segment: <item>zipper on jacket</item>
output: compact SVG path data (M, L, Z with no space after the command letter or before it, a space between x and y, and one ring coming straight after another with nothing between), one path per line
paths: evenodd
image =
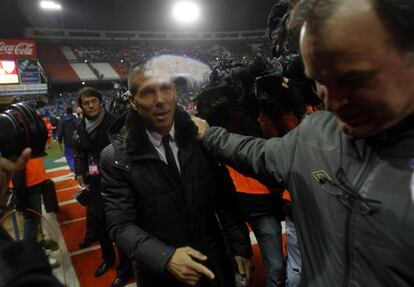
M346 223L345 221L346 226L345 233L346 231L345 244L345 263L344 280L342 286L347 287L349 284L349 280L351 265L350 267L351 261L351 255L350 253L352 249L352 234L350 234L352 220L353 218L353 211L348 209L346 219ZM371 148L368 153L367 158L364 162L364 166L363 167L357 176L354 186L354 191L359 193L359 191L363 184L366 179L368 173L373 162L376 157L374 155L374 150Z

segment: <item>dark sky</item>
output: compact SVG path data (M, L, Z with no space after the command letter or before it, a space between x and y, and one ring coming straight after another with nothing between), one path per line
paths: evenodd
M179 26L171 19L170 12L172 4L177 0L54 0L63 6L62 12L43 11L39 6L40 0L0 0L0 38L12 38L21 37L23 27L61 28L70 29L124 30L177 31L219 31L261 29L265 28L267 16L275 0L192 0L199 3L202 8L202 20L198 23L188 27Z

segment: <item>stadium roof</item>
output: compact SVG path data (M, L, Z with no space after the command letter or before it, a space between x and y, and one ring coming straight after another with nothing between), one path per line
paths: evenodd
M202 18L198 24L190 25L185 27L176 25L171 18L171 6L177 0L54 0L62 5L62 11L45 11L40 8L40 0L0 0L1 5L0 18L0 37L17 38L22 37L24 27L54 28L63 29L112 30L168 31L215 31L248 30L262 29L266 27L267 16L275 0L193 0L201 6Z

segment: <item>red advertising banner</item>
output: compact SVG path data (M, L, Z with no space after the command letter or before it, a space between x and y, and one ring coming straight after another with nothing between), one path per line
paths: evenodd
M37 52L36 45L35 41L29 40L4 39L0 39L0 59L7 59L30 58L37 58Z

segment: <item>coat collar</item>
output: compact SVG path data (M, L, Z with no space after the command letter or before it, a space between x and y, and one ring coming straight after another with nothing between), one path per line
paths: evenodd
M124 127L124 142L127 154L139 154L141 155L154 153L154 149L146 133L144 124L141 118L137 112L131 108L126 115ZM184 148L194 141L197 132L197 128L189 116L181 107L177 106L174 119L175 123L175 132L176 130L175 139L177 144L180 149L186 149Z

